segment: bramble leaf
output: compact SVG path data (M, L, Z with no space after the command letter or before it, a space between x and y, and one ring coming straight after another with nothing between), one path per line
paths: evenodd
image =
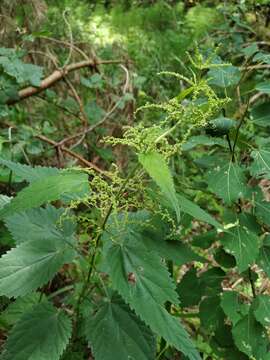
M236 260L237 266L240 272L244 271L255 262L259 254L259 240L258 236L244 228L237 226L228 232L224 234L220 241L223 245L226 251L233 255Z
M231 162L222 167L217 167L209 172L206 177L207 182L210 190L211 190L218 196L224 200L224 202L230 204L240 198L243 198L248 191L246 183L246 179L244 174L244 170L240 166Z

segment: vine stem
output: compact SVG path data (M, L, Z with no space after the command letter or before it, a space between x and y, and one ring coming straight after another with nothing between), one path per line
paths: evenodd
M97 254L101 239L102 234L105 229L108 220L113 210L113 204L112 202L101 224L100 229L101 230L98 234L96 238L93 254L91 257L87 274L86 280L79 295L78 300L76 304L75 311L75 317L74 334L73 338L76 337L76 336L78 325L79 314L80 306L83 301L89 285L93 272ZM118 200L122 193L125 189L130 179L133 177L140 165L138 163L129 174L122 185L118 191L116 195L116 200Z

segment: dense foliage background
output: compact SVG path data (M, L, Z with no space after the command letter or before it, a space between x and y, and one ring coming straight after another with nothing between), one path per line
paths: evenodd
M217 1L137 0L0 0L0 260L0 346L3 360L91 360L148 360L159 359L270 360L270 355L270 100L270 2L266 0Z

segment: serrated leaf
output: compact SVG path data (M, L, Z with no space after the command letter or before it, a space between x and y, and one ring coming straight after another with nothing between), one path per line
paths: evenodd
M71 245L61 239L57 240L54 238L43 241L33 241L25 242L7 252L7 253L0 258L0 295L4 295L8 297L14 297L23 296L33 291L47 283L58 271L65 263L69 263L73 260L75 253Z
M40 294L36 293L32 293L22 297L20 297L10 304L0 316L0 322L3 322L8 325L8 326L13 325L21 318L23 314L29 311L34 305L38 304L38 303L40 299Z
M224 312L228 318L232 321L233 325L234 325L245 316L248 314L249 310L249 305L241 303L240 298L238 293L234 291L224 291L222 295L221 302L221 306Z
M173 318L163 307L165 302L178 303L177 295L174 289L175 288L164 265L156 252L149 252L143 243L143 238L141 237L137 227L133 228L118 219L115 225L119 227L117 232L110 227L107 233L112 235L111 243L107 238L104 254L113 287L146 323L154 332L166 339L168 343L174 346L188 356L191 360L200 359L200 358L187 334L177 319ZM119 235L114 237L115 232Z
M253 161L250 167L250 171L252 176L259 178L259 177L268 176L270 175L270 149L266 148L261 148L251 152L251 156L253 159Z
M157 184L160 188L164 195L169 201L172 205L175 211L178 221L180 217L180 212L179 205L177 200L176 193L171 173L167 164L164 158L161 154L154 152L150 152L152 153L139 154L139 161L150 176Z
M88 178L87 174L77 173L70 174L62 174L48 177L44 179L38 180L34 182L27 187L20 191L18 195L9 202L0 212L0 218L5 218L15 213L40 206L45 203L57 200L62 196L76 193L80 193L89 191Z
M196 204L185 197L179 194L177 194L177 199L179 200L179 204L180 208L183 212L188 214L195 218L197 220L199 220L207 223L210 224L219 229L222 229L223 226L204 210Z
M270 296L268 295L258 295L255 300L255 306L254 315L257 321L261 323L264 326L270 327Z
M131 359L138 360L148 360L155 359L156 346L154 336L150 330L134 313L123 301L119 295L113 294L110 298L106 299L95 314L87 319L85 333L91 347L96 360L110 360L114 359L121 360Z
M263 360L263 358L267 352L267 347L269 342L266 337L263 326L257 322L252 314L248 314L241 320L235 326L232 331L234 341L239 350L247 355L251 358L258 360Z
M32 182L43 179L46 177L60 174L60 170L56 168L50 167L44 167L40 166L32 167L31 166L18 163L0 158L0 164L9 168L12 172L18 176L23 180L25 180L31 183Z
M1 209L7 204L11 201L12 198L5 195L0 195L0 209Z
M55 308L51 304L45 303L40 303L23 316L11 331L7 341L5 359L8 360L59 360L63 352L67 346L72 333L72 325L71 321L64 312Z
M63 218L60 224L58 223L65 210L61 208L59 209L49 205L45 208L31 209L24 212L17 213L5 219L5 223L13 238L17 244L27 241L39 240L42 241L55 238L71 241L70 237L71 237L75 229L75 224L71 220Z
M207 182L210 190L211 190L218 196L223 199L225 203L230 204L235 201L239 199L244 197L248 190L247 188L245 174L244 176L244 171L240 166L231 162L222 167L217 167L213 170L209 172L206 177Z
M259 254L259 239L257 235L249 231L245 228L241 228L238 226L228 232L224 234L224 236L220 238L220 241L223 245L226 251L233 255L235 257L237 265L239 272L243 272L255 262Z

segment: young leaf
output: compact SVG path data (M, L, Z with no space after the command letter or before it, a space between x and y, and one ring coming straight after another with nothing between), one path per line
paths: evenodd
M56 168L50 167L44 167L40 166L32 167L31 166L18 163L0 158L0 165L3 165L9 168L12 172L18 176L23 180L25 180L30 183L39 180L46 178L44 177L52 176L60 174L60 170Z
M270 327L270 296L268 295L258 295L255 300L256 304L256 307L254 311L254 315L257 321L261 323L264 326Z
M207 182L210 190L211 190L218 196L224 200L224 202L230 204L235 201L239 199L244 197L248 190L247 188L245 174L244 176L244 171L240 166L231 162L222 167L217 167L213 170L208 173L206 177Z
M258 256L259 252L259 240L258 236L244 228L237 226L228 232L224 234L220 241L223 245L226 251L233 255L235 257L238 269L241 272L245 271L250 266L254 263Z
M63 311L58 310L48 303L42 303L37 305L23 316L16 325L12 329L7 341L4 355L6 360L59 360L63 352L67 346L72 332L72 326L71 321Z
M8 297L16 297L25 295L45 284L51 279L64 264L72 261L75 254L70 244L67 244L63 239L57 240L55 238L44 241L31 241L22 243L17 247L12 249L0 258L0 295L4 295Z
M46 208L30 209L24 212L17 213L5 219L5 223L13 238L17 244L27 241L39 240L42 241L55 238L58 239L67 239L72 236L75 229L74 223L71 220L63 218L61 225L57 223L64 212L62 208L58 209L50 205L49 204Z
M142 165L147 172L160 188L164 195L171 203L175 211L178 221L180 217L180 211L175 189L171 173L167 164L165 160L161 154L154 152L143 154L139 154L139 160Z
M71 194L85 192L89 191L88 178L87 174L77 173L71 173L69 174L62 174L45 178L34 182L24 189L3 208L0 212L0 218L5 218L15 213L40 206L45 203L52 201L58 200L61 196Z
M154 336L150 330L134 313L123 301L120 296L115 293L102 304L94 315L86 319L86 326L85 333L93 352L95 360L110 360L114 359L121 360L131 359L138 360L155 360L156 346Z

